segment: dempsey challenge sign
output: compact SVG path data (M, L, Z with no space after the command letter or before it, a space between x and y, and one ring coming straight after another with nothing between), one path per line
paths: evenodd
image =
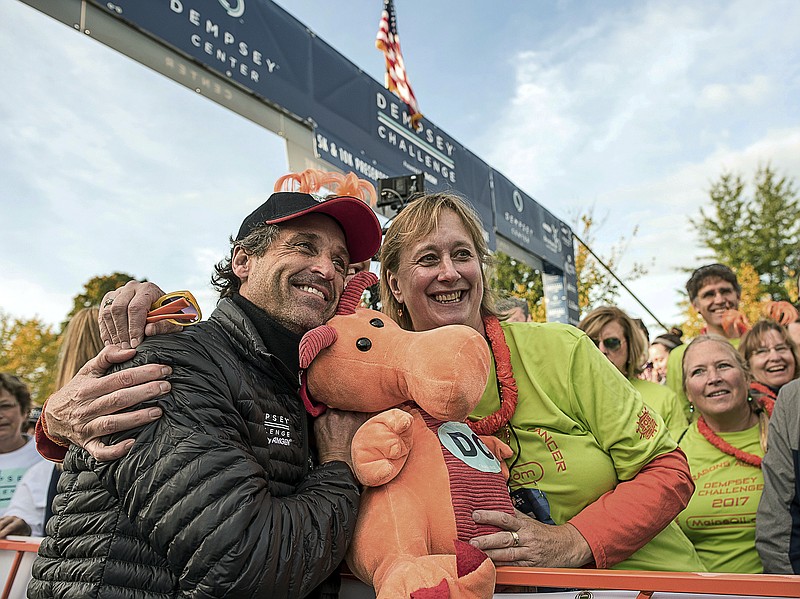
M518 248L518 255L529 257L528 263L543 267L548 319L577 323L578 313L571 229L439 127L423 117L415 126L404 103L271 0L91 0L85 3L78 0L22 0L32 6L92 36L219 103L263 125L255 114L268 108L280 115L281 122L310 132L318 158L342 170L355 172L371 181L409 174L423 174L427 190L454 190L470 200L482 218L490 248L498 247L497 234L507 248Z

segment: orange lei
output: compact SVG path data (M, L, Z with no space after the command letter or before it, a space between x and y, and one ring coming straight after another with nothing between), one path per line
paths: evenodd
M762 458L756 455L745 452L735 447L717 435L708 425L701 414L697 420L698 430L707 441L724 453L732 456L744 463L760 468L762 464ZM774 405L774 401L767 398L758 399L759 409L765 409L771 417Z
M510 352L498 319L494 316L483 316L483 322L490 347L495 361L501 407L495 412L477 421L468 423L471 429L479 435L491 435L507 424L514 413L517 405L518 393L516 382L513 375Z
M754 381L750 383L750 387L752 391L755 391L768 398L774 401L777 399L776 393L769 387L763 384Z

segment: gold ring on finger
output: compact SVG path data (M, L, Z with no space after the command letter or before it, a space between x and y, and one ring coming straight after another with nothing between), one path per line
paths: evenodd
M520 541L518 533L515 531L510 531L513 541L513 547L517 547L520 545Z

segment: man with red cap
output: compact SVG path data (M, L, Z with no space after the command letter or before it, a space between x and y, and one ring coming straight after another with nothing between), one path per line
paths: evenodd
M128 451L124 457L102 463L77 444L69 447L64 458L64 470L45 538L34 566L28 597L41 597L276 597L336 596L329 577L342 560L352 536L360 491L351 469L349 445L361 417L335 412L310 424L298 395L298 343L304 333L328 320L335 312L349 264L369 259L380 246L380 225L370 208L359 199L342 196L320 201L305 193L279 191L245 219L232 243L230 256L218 265L213 281L222 296L211 318L178 334L148 337L122 368L140 372L142 365L167 365L166 392L152 402L157 420L111 438L112 446ZM103 369L115 349L107 348L75 378ZM59 453L45 443L41 450L57 458ZM45 417L55 429L56 421L45 409Z

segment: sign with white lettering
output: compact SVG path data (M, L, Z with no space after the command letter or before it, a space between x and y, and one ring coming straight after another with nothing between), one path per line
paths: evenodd
M573 241L571 228L562 222L515 185L507 178L493 169L492 174L495 204L495 225L497 234L540 257L545 264L545 271L542 275L547 316L548 320L574 324L578 324L579 316L576 270L574 263Z
M96 38L260 124L279 122L273 129L297 143L290 133L313 131L313 143L321 161L373 181L412 173L424 175L426 191L454 190L469 200L481 217L490 249L496 249L495 232L542 260L548 273L561 278L565 289L575 288L571 230L564 224L447 133L423 117L414 127L405 104L312 32L305 25L270 0L59 0L22 0L36 8L80 30L90 33ZM570 320L577 320L577 312L565 305Z
M474 181L488 181L489 167L446 133L425 119L413 127L405 104L368 76L280 7L266 0L116 0L112 3L95 1L100 8L128 22L172 48L189 56L224 77L303 120L314 124L316 147L321 159L377 183L377 179L411 173L424 174L427 190L456 189L471 201L482 217L490 243L494 247L492 201L488 183L474 187Z

